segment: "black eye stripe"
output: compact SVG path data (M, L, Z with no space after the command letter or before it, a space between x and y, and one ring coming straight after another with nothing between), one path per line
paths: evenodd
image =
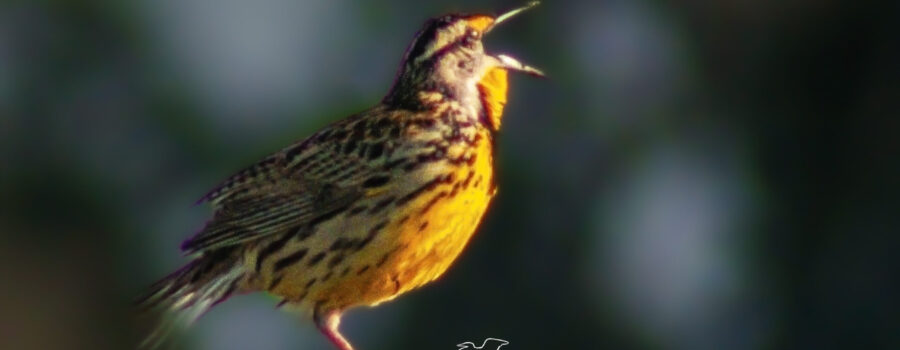
M435 62L440 60L447 54L456 49L460 46L466 45L465 40L462 40L466 37L461 37L461 38L449 44L434 52L427 60L427 62Z

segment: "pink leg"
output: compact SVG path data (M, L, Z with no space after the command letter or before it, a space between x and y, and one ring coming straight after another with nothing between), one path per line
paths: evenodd
M320 310L316 310L313 317L316 324L320 331L340 350L353 350L352 346L340 333L338 329L341 315L339 311L326 312L323 316L320 312Z

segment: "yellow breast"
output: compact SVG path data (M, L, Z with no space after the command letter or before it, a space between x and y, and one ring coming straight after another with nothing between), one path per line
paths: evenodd
M496 191L493 185L492 143L485 139L471 152L475 159L471 166L459 167L450 181L436 188L418 202L408 208L409 219L401 225L400 240L410 247L399 255L394 266L405 291L433 280L443 274L460 253L475 232L485 213Z
M507 101L508 82L507 77L507 70L502 68L497 67L490 70L484 75L477 85L490 127L495 131L499 130L501 123L501 119L504 107Z
M354 272L334 283L313 291L312 300L326 300L327 307L344 308L356 305L373 305L387 300L435 279L444 273L461 252L478 227L495 192L493 185L492 146L486 135L482 135L476 146L467 150L465 159L472 159L471 163L444 169L454 169L407 203L393 209L390 220L383 230L384 234L371 243L372 247L361 254L360 260L368 261L361 272L357 267Z

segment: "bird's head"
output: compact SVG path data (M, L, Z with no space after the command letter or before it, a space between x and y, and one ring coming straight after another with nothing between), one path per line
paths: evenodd
M465 103L469 98L478 98L479 90L489 89L488 94L502 94L501 103L505 103L507 71L515 71L543 77L542 72L506 55L492 55L485 52L482 41L483 36L508 19L523 11L535 6L539 3L533 2L523 7L512 10L498 16L478 14L452 14L430 19L417 34L405 53L398 75L390 94L386 98L386 102L418 102L420 92L435 92Z

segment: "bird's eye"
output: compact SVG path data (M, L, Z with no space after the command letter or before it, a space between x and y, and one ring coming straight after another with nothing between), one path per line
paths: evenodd
M475 30L469 30L463 40L464 44L468 47L473 47L477 41L480 37L481 33Z

